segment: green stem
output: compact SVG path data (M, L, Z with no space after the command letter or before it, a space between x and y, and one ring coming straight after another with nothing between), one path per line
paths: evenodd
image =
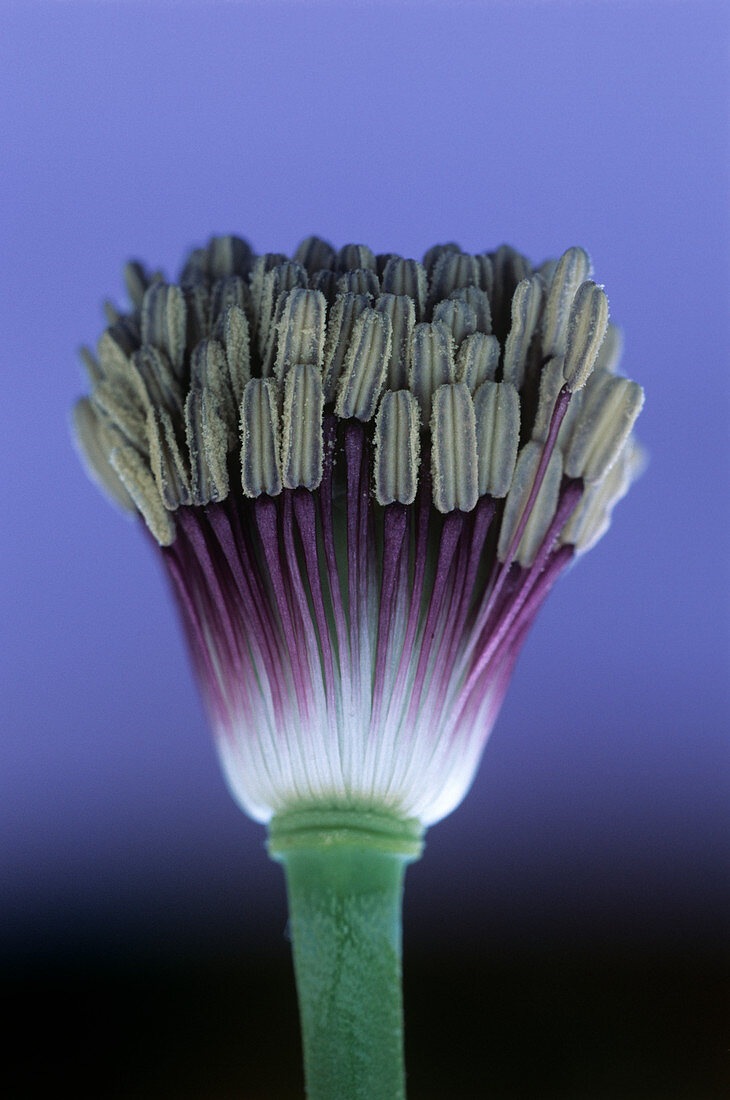
M269 851L285 867L292 941L301 1023L308 1100L405 1100L401 974L401 908L405 865L420 855L422 831L420 823L369 812L322 810L299 811L273 818L269 830Z

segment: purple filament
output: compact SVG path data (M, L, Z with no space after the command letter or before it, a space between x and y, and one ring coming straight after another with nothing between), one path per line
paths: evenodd
M432 505L430 478L423 471L414 504L376 505L372 495L372 449L366 424L326 416L324 426L324 467L321 485L314 492L301 488L253 500L230 496L224 503L178 509L178 539L162 553L173 583L192 656L215 727L233 742L266 737L271 755L290 754L303 775L316 757L318 774L340 783L365 761L373 784L382 771L386 787L394 782L382 765L400 740L412 748L426 740L421 759L436 762L445 746L466 759L482 744L497 713L522 644L547 593L572 556L572 547L555 548L556 540L583 493L583 482L564 480L555 514L531 567L496 560L498 506L488 495L481 498L472 512L439 515ZM517 546L538 491L570 394L560 391L531 495L512 542ZM321 743L329 745L326 767L316 753ZM398 766L408 770L410 747Z

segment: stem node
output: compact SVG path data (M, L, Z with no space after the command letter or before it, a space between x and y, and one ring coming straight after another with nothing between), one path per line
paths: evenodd
M370 811L311 810L276 816L269 826L269 851L273 858L283 863L286 876L295 972L299 1002L308 1100L405 1100L401 976L401 909L405 866L421 854L423 829L420 823Z

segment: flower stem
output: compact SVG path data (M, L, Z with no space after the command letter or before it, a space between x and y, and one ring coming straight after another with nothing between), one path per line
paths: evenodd
M420 856L423 832L421 823L370 812L313 809L274 817L269 828L269 849L272 857L283 863L286 875L295 971L299 1002L308 1100L405 1100L401 976L401 908L405 865Z

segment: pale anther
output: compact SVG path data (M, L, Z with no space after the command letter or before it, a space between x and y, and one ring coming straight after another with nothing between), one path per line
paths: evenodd
M185 423L186 439L190 460L191 477L190 482L193 502L199 505L222 500L228 495L229 487L227 460L229 434L226 424L219 412L218 403L213 391L196 388L188 394L185 406Z
M419 411L417 403L411 391L402 389L397 391L387 391L382 395L375 424L374 442L375 446L374 478L376 500L383 506L396 502L406 505L413 502L417 491L420 448Z
M182 505L188 505L192 503L189 474L186 468L185 460L179 448L172 423L163 406L156 409L150 408L147 419L147 430L150 454L150 467L166 508L172 512Z
M612 466L626 441L643 405L644 397L643 389L639 384L624 378L608 374L608 381L602 386L594 388L594 393L586 392L580 417L575 426L565 455L565 467L568 477L581 477L585 482L600 481Z
M146 435L146 413L132 382L118 378L114 380L104 380L95 387L91 399L95 407L107 418L108 422L118 429L124 438L142 454L147 454L148 450Z
M297 363L313 365L321 371L324 353L327 305L324 295L316 290L296 288L287 293L278 327L278 337L275 370L277 378L281 381L290 367Z
M113 429L108 429L88 398L82 398L75 404L73 412L75 436L82 459L89 475L112 500L125 510L133 512L136 506L114 468L110 464L110 452L121 440L119 436L115 439Z
M366 269L377 272L377 265L374 253L368 246L360 244L347 244L341 248L337 254L336 268L340 273L360 269Z
M478 486L480 495L487 494L497 499L506 496L510 489L514 472L520 436L520 406L519 395L515 387L507 382L484 381L474 395L478 465Z
M117 324L105 329L97 344L97 353L99 366L102 374L105 378L127 377L128 367L130 358L136 349L134 342L121 326Z
M212 284L209 310L212 317L220 316L231 306L237 306L242 309L246 306L249 296L248 284L239 276L230 276Z
M323 454L322 417L324 400L319 369L311 364L297 364L289 368L285 378L282 420L282 480L284 487L292 489L302 486L313 491L320 483L322 476Z
M500 348L499 342L494 335L481 332L476 332L465 339L459 348L456 358L456 380L465 382L473 394L485 380L494 380L499 362Z
M186 339L187 309L182 290L175 285L158 282L151 285L145 292L141 309L141 333L142 343L154 345L166 353L175 373L179 378L182 372Z
M512 556L524 567L531 565L555 514L562 475L562 462L559 450L555 449L550 458L535 501L531 509L517 549ZM507 496L498 545L498 558L505 562L534 485L543 450L542 445L530 440L519 454L510 490Z
M236 408L240 407L244 387L251 377L249 324L245 311L236 305L229 307L224 313L220 327L220 337L224 345Z
M147 463L132 446L121 444L112 450L110 460L112 465L137 508L143 516L153 535L162 546L170 545L175 539L175 525L163 502L152 474Z
M643 462L643 454L633 438L629 437L622 448L614 464L602 480L588 487L573 514L560 535L560 542L575 546L579 553L585 553L600 539L610 525L611 512L614 506L626 493L631 484L640 473Z
M584 386L594 366L608 326L609 309L607 297L603 288L591 281L587 281L580 286L571 305L568 324L564 365L564 376L566 384L573 393Z
M323 270L332 268L336 261L336 253L334 248L326 241L316 236L310 236L300 243L294 254L294 259L308 270L311 275Z
M432 302L437 302L447 297L456 289L471 285L479 285L480 273L478 261L474 256L459 252L452 252L446 251L438 259L434 265L431 277L431 291L430 295Z
M552 358L543 368L540 377L538 404L531 435L533 439L541 443L546 441L552 416L558 396L564 385L563 356ZM569 433L568 425L577 413L583 394L577 393L570 401L558 438L561 445Z
M238 409L235 402L225 351L221 343L214 339L204 339L192 351L190 365L190 388L200 390L213 405L227 426L230 449L235 445L237 439L238 421Z
M415 260L393 257L386 263L381 280L381 287L383 294L406 295L413 299L415 308L417 322L422 319L426 304L427 292L427 275L424 267Z
M440 301L433 311L433 321L443 323L451 332L457 347L468 336L477 331L478 327L478 321L476 312L467 302L455 298L451 298Z
M263 493L274 496L281 492L282 484L280 465L280 440L278 402L278 388L274 380L253 378L245 386L241 407L241 474L243 491L246 496L257 497Z
M519 389L523 384L531 346L541 319L545 294L545 287L541 276L534 274L528 278L521 280L514 292L511 309L511 328L506 341L503 364L503 380L511 383Z
M542 340L542 351L544 359L564 354L570 308L579 286L590 277L591 263L589 256L582 248L574 247L569 249L561 256L555 268L548 290L544 313Z
M143 266L138 261L130 261L124 265L123 273L126 289L132 302L137 310L141 307L144 294L152 279L147 274Z
M453 338L449 329L439 322L417 324L413 332L409 381L409 387L418 399L421 410L422 427L426 428L430 424L432 395L439 386L456 381L455 372Z
M165 354L151 345L144 345L132 354L132 362L139 378L147 393L146 405L150 404L155 407L169 409L176 418L182 417L183 401L179 383Z
M337 294L346 293L366 294L372 301L380 294L380 282L376 273L368 269L358 269L344 273L338 277L335 288Z
M415 310L413 300L407 295L383 294L378 299L373 308L389 317L392 330L392 342L387 371L386 386L393 391L407 387L411 348L411 340L416 321Z
M270 347L274 342L276 327L283 311L284 299L288 292L296 287L307 288L308 284L307 272L301 265L291 261L287 261L274 267L264 275L262 285L258 334L259 353L270 360L270 366L273 370L273 352Z
M337 415L343 418L354 417L362 421L368 421L373 417L381 391L385 383L386 372L392 344L392 330L389 316L367 308L360 316L354 325L350 345L344 361L335 409Z
M324 366L324 393L326 402L334 401L343 368L344 360L351 342L355 324L363 312L369 308L369 298L364 295L347 294L338 296L328 312Z
M433 395L431 426L431 460L433 501L438 511L447 513L457 509L465 512L473 509L479 497L475 413L469 389L464 383L451 383L439 387Z
M476 317L476 331L483 333L492 333L491 308L487 292L478 286L460 287L450 293L450 299L464 302L474 310ZM488 256L483 258L488 262Z

